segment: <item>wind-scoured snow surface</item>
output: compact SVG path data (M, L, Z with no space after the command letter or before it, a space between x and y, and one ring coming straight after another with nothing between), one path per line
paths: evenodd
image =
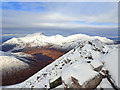
M9 47L8 46L12 48L8 50L11 51L21 49L27 47L41 47L50 46L52 48L67 50L69 50L73 48L77 45L80 45L78 44L82 41L90 40L94 40L97 39L105 43L113 43L115 42L111 40L104 37L101 37L97 36L91 37L87 35L81 34L77 34L66 37L60 36L62 35L48 36L43 35L45 34L39 33L33 33L35 34L31 34L24 37L18 38L13 38L9 40L2 44L3 50L5 47Z
M113 50L102 58L102 62L103 62L106 64L104 65L107 70L109 70L111 76L116 85L119 86L118 75L119 75L118 72L118 48L117 48ZM112 88L111 84L109 83L107 79L103 79L99 86L97 87L100 88Z
M103 59L102 59L105 64L106 69L109 70L109 71L112 76L113 79L114 77L114 80L117 84L118 86L118 49L116 49L114 50L105 56L104 57Z
M117 75L118 75L116 69L119 67L115 66L119 58L114 58L117 57L118 48L106 45L105 43L115 43L111 40L106 38L100 37L91 37L86 35L80 34L64 37L60 35L53 36L49 36L49 37L42 34L37 34L39 33L35 34L29 35L28 36L20 38L14 38L2 44L5 45L9 44L14 45L16 45L17 46L13 49L23 48L29 45L32 47L41 46L45 46L50 45L55 48L55 47L58 49L73 49L59 58L32 76L30 78L19 84L14 85L5 87L3 88L48 88L50 87L50 83L60 77L67 82L69 79L68 77L72 75L73 76L76 78L79 78L79 84L81 85L88 80L89 80L100 73L93 71L93 67L95 68L99 66L104 64L104 68L110 71L110 73L115 81L116 85L118 83L116 74ZM100 82L102 83L101 85L100 87L104 88L104 86L106 86L106 81L105 79L104 81ZM114 62L115 64L113 65L110 65ZM78 69L82 70L80 71L80 73ZM105 84L105 85L102 85L104 82ZM60 87L63 87L61 84Z

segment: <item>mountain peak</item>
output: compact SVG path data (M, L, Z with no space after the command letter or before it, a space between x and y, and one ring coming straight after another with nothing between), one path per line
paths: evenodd
M42 36L43 35L44 37L44 33L32 33L34 34L29 34L26 36Z

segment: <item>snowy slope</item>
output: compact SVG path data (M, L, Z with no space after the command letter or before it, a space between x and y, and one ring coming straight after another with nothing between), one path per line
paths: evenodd
M4 70L3 71L5 72L10 71L8 72L15 70L16 69L17 70L21 70L29 67L29 64L26 63L22 61L22 60L24 60L27 61L26 59L23 59L21 57L32 57L32 56L21 52L19 53L12 53L0 51L0 71ZM21 61L20 59L21 59L22 59Z
M109 69L109 72L112 78L114 83L118 86L120 87L119 83L118 79L119 81L118 76L119 74L118 73L119 69L118 71L118 59L119 61L118 56L119 55L118 52L119 54L118 47L117 45L115 50L114 48L113 50L103 57L101 58L103 59L101 59L104 64L104 66L108 71ZM109 83L107 79L103 79L99 86L96 88L112 88L111 84Z
M12 51L12 49L15 50L21 49L27 47L43 47L48 46L52 48L67 50L73 49L75 46L80 45L78 44L87 40L93 40L97 39L105 43L113 43L115 42L111 40L104 37L94 36L96 37L91 37L87 35L81 34L77 34L66 37L64 37L60 35L50 36L46 36L40 33L33 33L35 34L31 34L24 37L18 38L13 38L9 40L2 44L3 51L4 49L4 48L8 47L12 47L8 50Z
M89 68L85 72L85 74L77 71L77 74L73 76L80 78L80 83L82 84L87 80L93 77L93 76L98 74L98 72L91 72L91 69L100 65L104 65L103 64L104 57L115 50L115 48L111 48L97 39L94 40L87 40L81 43L76 47L70 51L66 54L59 58L55 61L47 66L31 77L22 83L16 85L10 86L7 87L9 88L13 88L11 87L18 88L49 88L50 86L50 84L48 83L52 82L59 77L61 77L66 78L64 77L63 77L65 73L63 72L70 73L66 70L65 69L70 67L69 71L70 70L75 69L70 65L77 66L84 69L85 68ZM86 73L89 73L89 75L85 76L83 75L86 75ZM85 77L79 77L78 75L84 76ZM105 61L105 65L107 64ZM112 58L107 57L110 59ZM104 68L108 69L107 67ZM78 68L76 67L75 67L76 69Z
M104 59L102 59L105 64L105 67L108 71L109 69L109 71L112 76L112 77L115 81L118 86L118 49L116 49L114 50L105 56L102 58Z

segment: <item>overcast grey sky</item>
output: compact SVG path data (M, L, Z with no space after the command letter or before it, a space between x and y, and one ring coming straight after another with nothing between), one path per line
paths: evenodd
M3 2L2 4L2 8L3 12L2 15L3 23L2 21L3 27L3 33L27 33L42 32L48 35L58 34L67 35L79 33L83 33L93 35L104 35L102 36L109 35L117 35L118 15L117 8L118 10L118 3L108 2L86 2L66 3L58 2L60 3L50 2L52 3L44 2L45 3L37 2L38 3L32 2Z

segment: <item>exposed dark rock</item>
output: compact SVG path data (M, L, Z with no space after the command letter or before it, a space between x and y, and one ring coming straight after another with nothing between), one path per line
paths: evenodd
M93 61L93 57L92 56L88 56L88 59L92 59Z
M62 80L60 76L59 78L54 81L50 83L50 89L52 89L62 84Z
M96 76L83 85L81 86L84 88L95 88L99 85L102 80L103 76L99 74L99 75Z
M2 47L2 51L6 52L12 49L18 45L14 44L16 45L8 44L7 45L3 45Z
M102 69L102 67L104 66L100 66L96 68L93 69L98 72Z
M70 87L71 88L81 88L83 87L79 84L77 79L73 77L71 77L71 78L73 82Z
M87 61L87 63L91 63L91 61Z
M88 44L92 45L92 42L88 41Z

